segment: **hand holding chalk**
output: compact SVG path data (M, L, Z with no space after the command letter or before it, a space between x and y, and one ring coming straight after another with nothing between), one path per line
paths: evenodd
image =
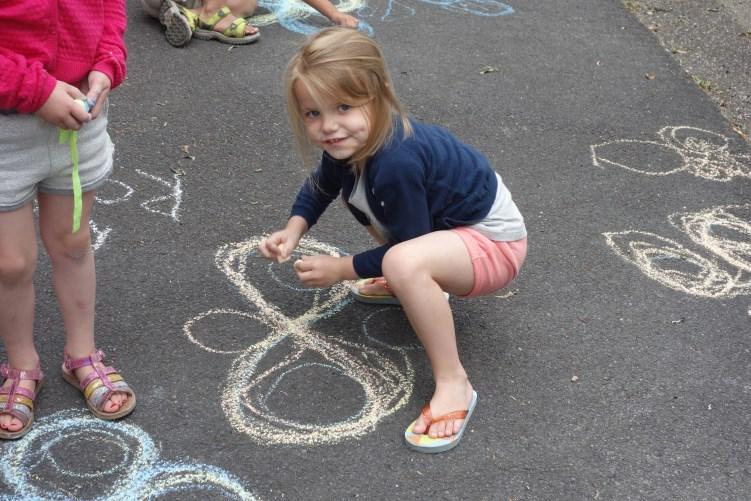
M287 262L291 257L291 253L290 255L285 257L284 254L285 250L284 243L280 243L277 247L278 247L278 253L276 257L277 263L281 264Z

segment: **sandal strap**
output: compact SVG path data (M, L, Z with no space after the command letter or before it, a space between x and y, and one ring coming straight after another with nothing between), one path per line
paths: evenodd
M105 367L101 372L96 370L95 366L95 370L89 373L83 380L79 381L79 385L81 390L85 392L88 386L95 380L102 379L102 376L105 376L105 380L111 380L110 374L117 374L117 370L112 367ZM106 381L104 384L106 385Z
M38 381L43 379L44 376L42 371L39 367L29 370L23 370L12 368L5 363L0 364L0 375L7 379L32 380Z
M117 373L109 376L112 388L109 388L97 381L96 380L84 393L85 398L98 410L103 411L106 403L114 392L122 392L128 394L129 398L133 397L134 393L122 376Z
M241 38L245 36L245 31L248 24L247 20L241 17L237 17L223 32L224 35L233 38Z
M199 18L199 27L203 29L213 30L214 26L222 19L231 13L230 9L225 5L207 19L205 20Z
M69 371L73 371L82 367L89 366L95 366L95 362L102 362L104 358L104 354L100 349L95 349L90 355L76 359L71 358L68 353L64 350L64 367Z
M421 413L427 424L426 426L430 427L434 423L452 420L465 419L468 413L468 410L463 410L453 411L442 415L437 417L433 417L431 411L429 401L423 407Z

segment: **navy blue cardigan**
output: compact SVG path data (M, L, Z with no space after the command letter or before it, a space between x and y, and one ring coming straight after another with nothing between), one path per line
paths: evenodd
M361 278L382 276L381 263L387 249L396 244L438 230L470 225L481 221L488 213L495 199L497 188L497 178L487 159L475 149L463 143L445 129L412 121L413 135L405 139L400 125L396 127L391 141L367 161L364 172L368 205L375 216L390 232L391 240L386 244L354 256L354 269ZM324 153L321 162L302 186L292 207L291 214L303 217L310 228L314 225L331 202L341 193L345 202L349 200L356 178L354 170L346 161L338 161ZM370 225L368 219L361 211L347 204L354 217L363 225Z

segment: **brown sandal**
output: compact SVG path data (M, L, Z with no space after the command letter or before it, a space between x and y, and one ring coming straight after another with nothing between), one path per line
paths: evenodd
M125 416L132 412L136 403L135 394L116 369L109 367L100 368L96 363L103 362L104 354L101 350L94 350L89 356L77 359L71 359L66 350L64 354L63 377L67 382L76 387L84 394L87 406L95 416L105 420L115 420ZM128 399L120 409L114 412L107 412L103 410L104 405L114 392L122 392L128 394ZM74 370L91 365L93 371L80 382L75 374Z
M39 366L32 370L21 370L10 367L3 363L0 367L0 375L6 380L10 379L12 383L9 387L0 389L0 402L3 406L0 410L0 414L7 414L18 419L23 423L23 427L16 431L0 429L0 439L16 439L25 435L30 429L34 420L34 402L41 389L44 376ZM33 391L19 386L21 380L36 380L36 385Z

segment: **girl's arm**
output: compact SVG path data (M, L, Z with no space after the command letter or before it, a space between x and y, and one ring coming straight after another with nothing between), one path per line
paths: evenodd
M33 113L43 106L50 96L55 88L57 80L46 71L40 62L30 62L23 56L4 48L0 48L0 111L16 111L20 113Z
M355 17L340 11L328 0L305 0L305 2L326 17L336 25L353 28L357 28L359 21Z
M127 24L125 0L103 0L103 18L104 24L102 36L98 46L92 70L101 72L109 78L111 90L115 88L124 81L126 73L127 50L125 45L124 36Z

